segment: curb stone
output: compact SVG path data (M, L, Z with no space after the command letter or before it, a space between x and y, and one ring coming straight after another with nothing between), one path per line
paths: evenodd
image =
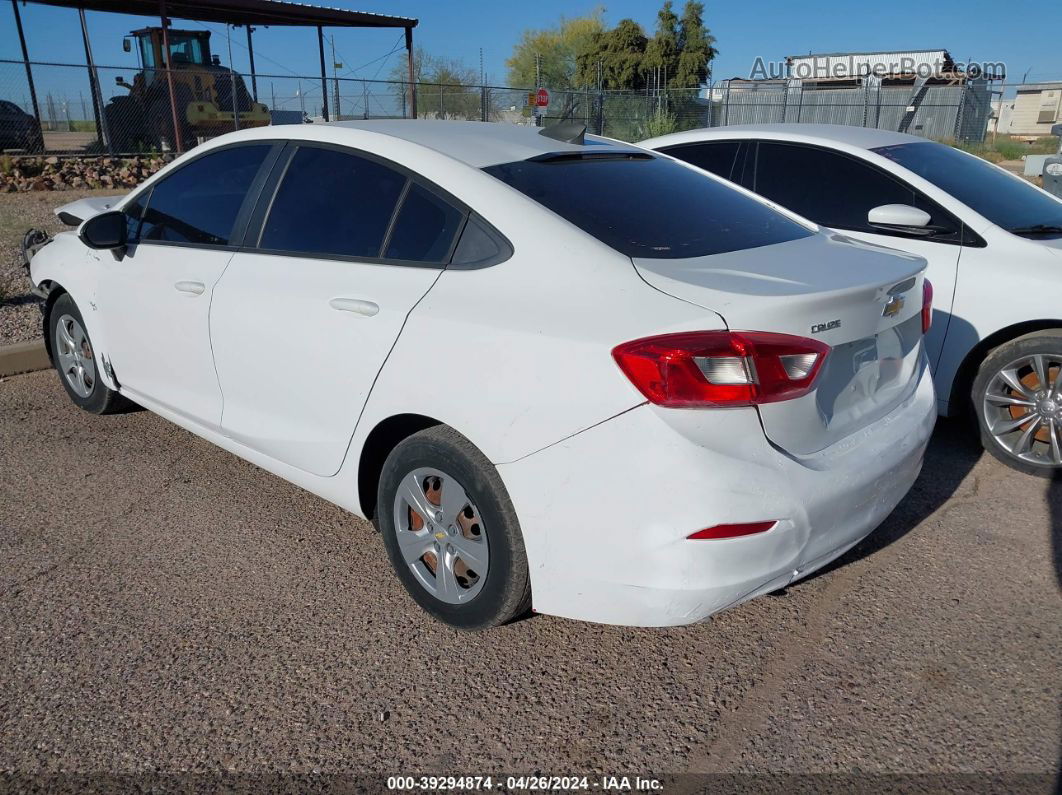
M6 345L0 345L0 377L5 377L13 375L47 369L52 366L46 351L43 338L26 342L22 342Z

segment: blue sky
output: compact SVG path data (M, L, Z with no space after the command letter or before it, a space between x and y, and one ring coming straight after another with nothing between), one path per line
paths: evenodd
M705 20L717 38L720 55L714 67L715 77L746 76L758 55L771 61L792 53L947 48L957 60L1002 61L1008 65L1009 81L1062 79L1062 32L1057 14L1047 13L1048 4L1014 0L1006 4L976 0L953 4L897 1L853 4L805 0L799 3L706 2ZM585 14L599 3L550 0L516 4L489 0L409 0L350 2L343 0L319 0L323 4L420 18L414 40L434 54L461 58L477 70L482 47L486 72L495 84L506 84L505 60L524 28L550 26L561 16ZM21 7L32 60L85 63L76 11L30 4ZM385 78L404 53L399 45L401 31L336 29L334 33L337 56L351 77ZM273 28L255 32L256 65L260 73L315 75L319 70L314 30ZM97 64L123 66L135 65L135 59L121 50L122 34L151 22L146 18L88 12L88 20ZM604 4L608 24L630 16L652 32L659 1L617 0ZM10 2L0 2L0 59L20 59ZM233 62L239 71L248 68L243 28L232 33ZM229 63L223 25L211 24L213 50ZM0 63L0 95L17 77L12 65ZM113 75L101 79L110 95ZM59 69L54 75L41 74L42 81L58 80Z

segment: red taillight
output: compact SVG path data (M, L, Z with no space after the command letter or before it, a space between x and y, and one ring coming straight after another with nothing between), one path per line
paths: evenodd
M922 322L922 330L923 334L927 333L931 326L932 318L933 286L929 279L924 279L923 284L923 304L921 316Z
M801 397L810 391L830 348L819 341L783 334L747 331L704 331L668 334L641 339L618 345L612 352L618 365L639 391L652 403L663 406L680 408L749 406Z
M691 540L722 539L746 536L766 532L777 524L776 520L750 523L734 524L724 524L706 528L689 535L687 538Z

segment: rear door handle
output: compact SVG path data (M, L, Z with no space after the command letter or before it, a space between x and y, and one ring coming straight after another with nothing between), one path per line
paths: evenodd
M340 311L350 312L365 317L371 317L377 315L380 308L378 304L368 300L347 298L334 298L329 301L330 308Z
M197 296L202 294L205 290L205 284L194 281L179 281L173 286L180 292Z

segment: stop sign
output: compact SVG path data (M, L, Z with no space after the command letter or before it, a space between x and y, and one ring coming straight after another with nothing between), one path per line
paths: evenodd
M544 88L539 88L536 94L536 106L541 107L545 107L549 105L549 92Z

